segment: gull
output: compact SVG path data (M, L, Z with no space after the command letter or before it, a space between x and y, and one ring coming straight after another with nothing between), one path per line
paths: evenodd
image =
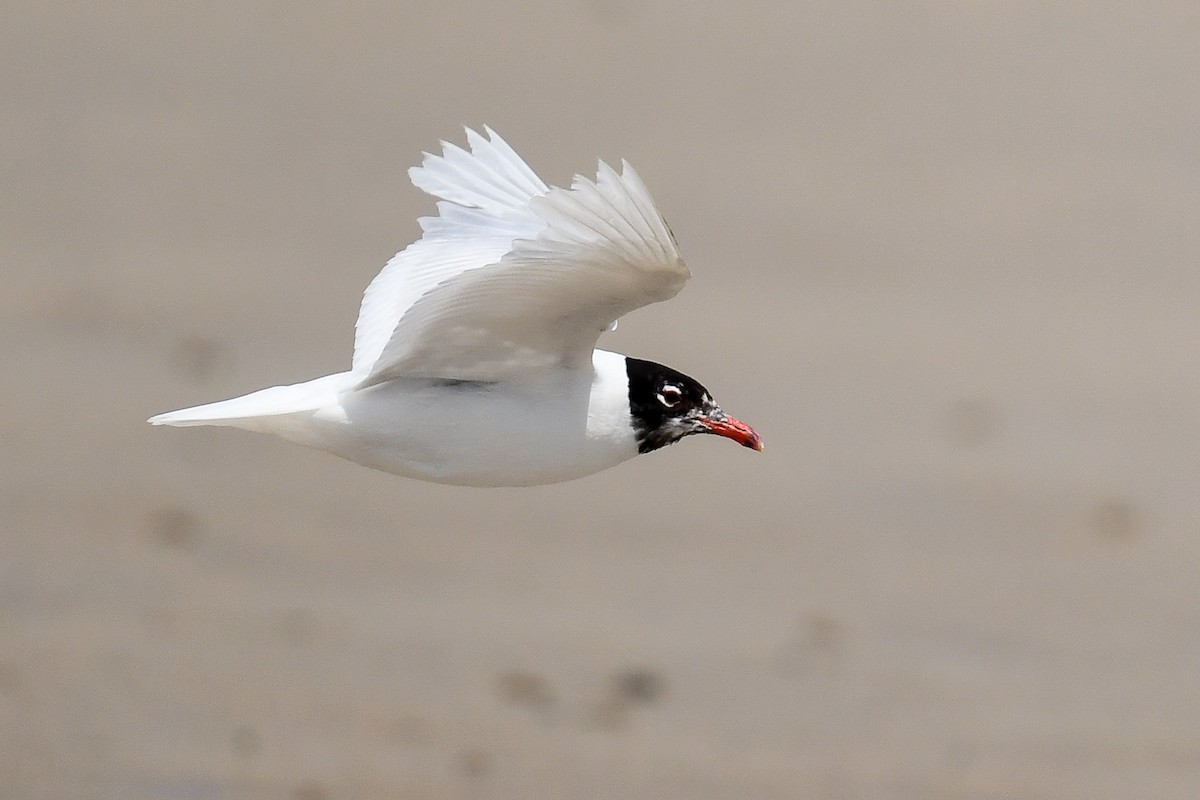
M437 198L438 215L419 219L423 235L392 258L366 289L356 324L352 364L348 371L151 417L151 425L227 426L271 434L389 473L437 483L486 487L542 485L584 477L695 434L716 434L760 452L763 440L752 428L725 413L701 383L667 366L595 348L600 336L631 310L675 297L690 276L673 235L635 170L624 160L619 173L601 160L595 180L577 174L568 189L547 186L501 137L485 125L483 134L466 128L467 149L443 141L441 155L425 153L422 164L408 170L414 186Z

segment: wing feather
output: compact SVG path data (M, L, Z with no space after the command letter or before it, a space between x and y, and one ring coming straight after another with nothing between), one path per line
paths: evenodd
M620 175L601 161L595 182L577 175L570 189L554 188L529 198L528 209L542 224L536 234L514 238L510 249L496 263L449 277L414 302L400 320L364 384L408 375L466 380L499 380L550 367L588 365L598 336L619 317L639 307L674 297L689 276L675 241L636 172L626 162Z

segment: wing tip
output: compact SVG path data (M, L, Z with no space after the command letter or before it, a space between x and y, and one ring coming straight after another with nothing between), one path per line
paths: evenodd
M463 129L469 146L472 153L476 152L480 146L486 144L489 140L482 135L475 129L469 125L464 124Z

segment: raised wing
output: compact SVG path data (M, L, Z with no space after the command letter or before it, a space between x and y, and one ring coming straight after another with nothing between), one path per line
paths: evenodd
M634 169L626 162L620 175L601 161L595 182L577 175L569 189L554 188L530 198L525 210L538 221L534 233L515 236L510 248L491 265L452 273L406 309L371 369L364 386L404 375L464 380L500 380L554 366L589 365L597 337L619 317L639 307L672 298L690 277L673 236ZM439 203L442 218L465 211ZM477 203L476 196L463 193L461 198Z
M468 151L443 141L443 155L425 154L422 165L408 170L414 185L439 199L439 216L419 219L424 236L393 257L366 289L356 325L352 371L365 377L373 372L400 319L418 299L443 282L470 271L498 263L511 249L515 239L536 237L546 223L529 208L532 199L550 190L498 134L485 127L487 138L467 128Z

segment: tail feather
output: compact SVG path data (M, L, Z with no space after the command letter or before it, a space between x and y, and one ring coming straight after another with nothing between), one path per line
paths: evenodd
M209 425L255 428L255 420L317 409L335 399L336 395L350 383L350 373L339 373L299 384L270 387L240 397L156 415L147 420L150 424L181 427Z

